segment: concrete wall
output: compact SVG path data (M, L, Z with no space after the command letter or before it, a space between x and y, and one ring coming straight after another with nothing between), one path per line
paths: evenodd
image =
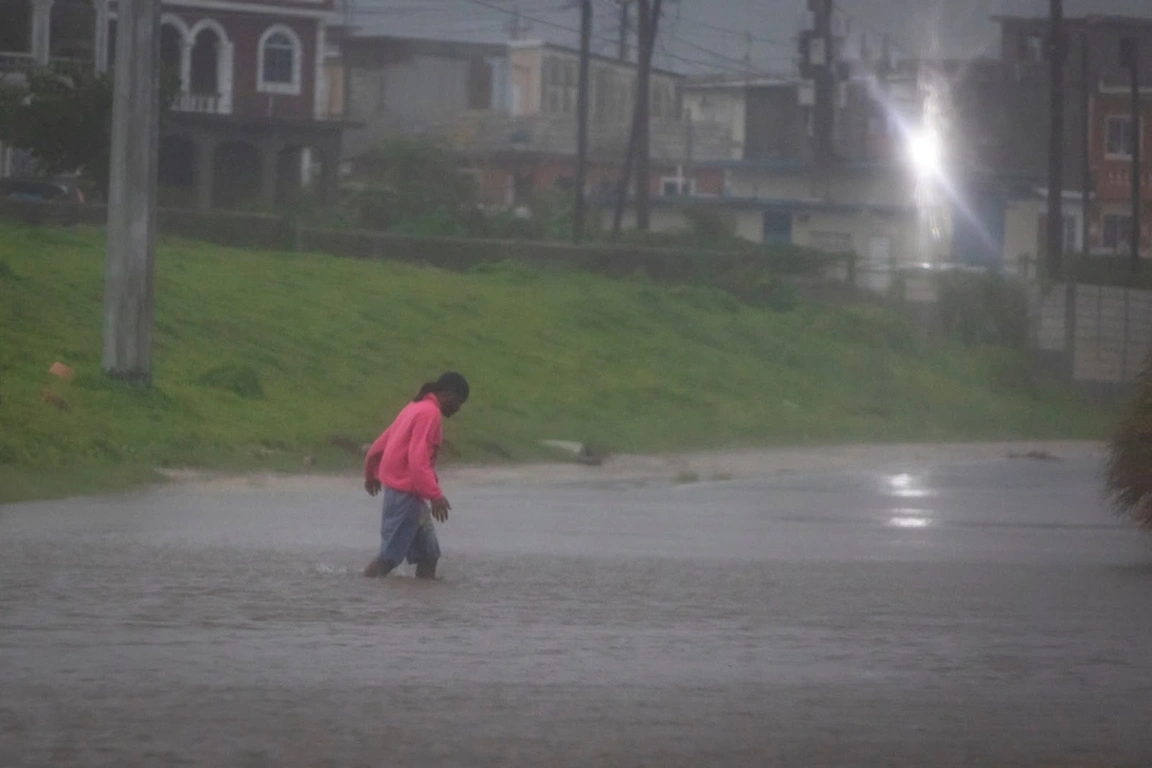
M380 68L350 67L347 77L346 110L348 119L354 123L362 123L364 127L348 129L345 134L345 154L354 157L375 146L386 137L427 124L445 121L467 112L470 63L467 59L455 59L436 56L416 55Z
M880 173L842 172L833 177L829 190L829 202L864 205L911 205L914 200L913 182L907 175L893 171ZM820 192L813 174L804 171L738 168L728 171L728 194L733 197L772 200L802 200L818 197Z
M683 98L686 110L694 120L723 124L731 126L732 136L730 159L742 159L744 155L746 127L745 101L742 89L715 89L685 90Z
M512 83L511 94L513 115L530 115L538 113L541 108L542 84L542 51L540 47L513 47L509 54Z
M1091 384L1126 384L1134 380L1152 348L1152 291L1103 286L1077 285L1075 295L1075 337L1072 364L1074 381ZM1057 284L1046 294L1033 291L1034 347L1041 352L1066 354L1066 318L1065 287Z
M745 159L780 158L812 160L813 155L812 143L808 134L805 113L799 102L799 90L794 86L748 87L746 94Z
M1020 200L1008 202L1005 214L1005 230L1003 250L1003 262L1005 269L1011 272L1029 275L1034 275L1038 261L1040 244L1038 239L1041 216L1046 208L1046 202L1039 200Z
M817 212L804 212L793 215L793 243L832 252L852 251L860 257L862 265L871 264L878 268L916 261L916 223L913 217L899 214Z

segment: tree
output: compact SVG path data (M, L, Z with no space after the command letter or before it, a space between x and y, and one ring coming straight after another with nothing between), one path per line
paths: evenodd
M449 150L425 139L404 137L387 140L360 159L361 174L366 187L355 202L362 225L382 229L447 230L444 234L455 234L463 226L462 217L475 201L476 193L474 182L459 172L457 160Z
M1109 445L1104 482L1107 497L1116 513L1147 529L1152 529L1152 357L1148 357L1139 375L1134 398L1128 406L1113 434Z
M48 174L76 172L104 191L108 184L112 99L112 84L109 76L79 66L65 69L36 67L25 70L26 86L4 83L0 109L0 142L29 151L41 172Z
M29 151L40 170L44 174L78 173L104 194L108 187L111 134L113 85L110 75L96 72L89 66L74 65L59 67L32 67L24 70L24 84L0 79L0 142ZM164 77L161 91L162 107L167 107L179 86L169 72Z

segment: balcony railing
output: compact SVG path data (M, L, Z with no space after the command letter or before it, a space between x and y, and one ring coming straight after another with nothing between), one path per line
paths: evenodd
M30 52L0 52L0 75L7 73L16 73L45 64L37 61L36 57ZM53 56L47 60L46 65L59 70L69 70L79 67L91 68L92 64L91 59L83 57L59 56Z
M35 60L33 56L30 52L0 52L0 74L22 70L35 64Z
M171 109L178 112L205 114L230 114L230 108L218 94L178 93L172 104Z

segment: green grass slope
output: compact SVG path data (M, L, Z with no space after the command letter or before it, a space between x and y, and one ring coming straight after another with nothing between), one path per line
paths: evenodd
M584 440L621 452L823 441L975 439L1100 436L1104 417L1061 389L1035 384L1011 354L922 340L902 319L881 307L805 304L789 314L751 308L714 289L658 285L508 264L457 274L393 263L360 262L317 255L237 251L188 242L166 243L159 251L156 275L155 384L150 390L112 382L100 373L104 235L94 230L65 231L0 224L0 500L129 486L165 466L302 468L307 455L326 468L358 466L357 446L374 438L422 381L449 367L466 373L473 385L473 400L447 428L451 458L537 458L540 438ZM77 378L68 383L47 374L55 360L76 368ZM64 398L67 410L44 400L45 390Z

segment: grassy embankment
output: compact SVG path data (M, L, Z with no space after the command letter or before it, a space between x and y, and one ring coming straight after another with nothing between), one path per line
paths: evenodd
M537 459L543 438L585 440L618 452L815 442L1100 437L1106 416L1060 388L1034 383L1010 353L923 340L897 315L877 306L836 307L807 303L786 314L748 307L716 289L668 286L505 264L457 274L394 263L360 262L307 254L243 252L188 242L167 242L158 254L154 388L143 389L109 381L100 372L103 235L95 230L64 231L0 224L0 501L120 488L156 478L156 467L302 469L310 456L319 468L356 467L358 445L370 441L423 380L448 367L465 372L473 382L474 400L448 427L452 459ZM47 375L57 359L77 369L71 383ZM63 397L67 411L42 399L45 389Z

